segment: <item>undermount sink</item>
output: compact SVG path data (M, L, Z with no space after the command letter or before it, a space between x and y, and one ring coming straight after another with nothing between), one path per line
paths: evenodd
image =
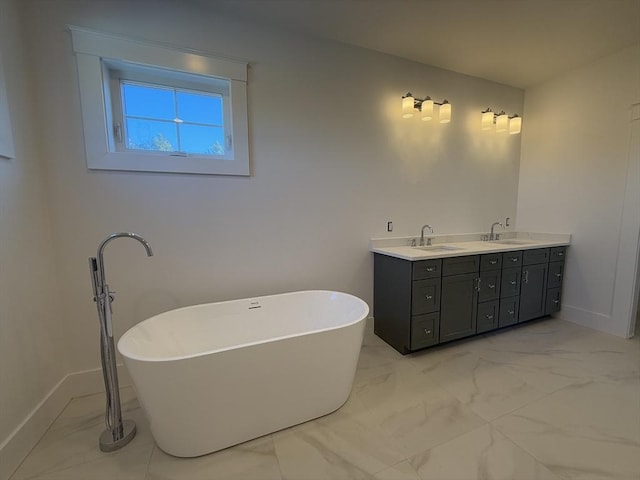
M416 248L424 251L431 252L443 252L450 251L463 250L463 248L446 245L434 245L432 246L428 246L414 247Z
M524 245L533 243L534 242L523 240L509 239L505 239L503 240L491 241L491 243L501 244L508 245Z

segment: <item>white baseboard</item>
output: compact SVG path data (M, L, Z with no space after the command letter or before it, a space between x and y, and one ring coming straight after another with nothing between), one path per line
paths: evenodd
M606 333L616 335L617 333L613 331L612 319L610 315L607 315L582 309L578 307L562 304L560 313L556 316L573 323Z
M0 480L7 480L18 467L70 401L73 398L97 393L104 392L104 386L101 368L68 374L62 378L4 441L0 445ZM130 375L123 366L118 365L118 375L120 387L131 385Z

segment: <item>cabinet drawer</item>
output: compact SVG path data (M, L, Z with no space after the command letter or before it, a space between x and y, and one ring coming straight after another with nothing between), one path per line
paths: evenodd
M436 312L412 317L410 349L414 350L438 344L439 342L439 314Z
M413 269L412 276L413 280L418 280L430 278L436 278L441 276L441 271L442 259L434 259L432 260L426 260L413 262Z
M480 275L478 301L482 302L500 299L501 270L492 270L494 271L482 272Z
M547 288L562 287L564 264L564 262L551 262L549 266L547 281Z
M549 248L543 248L541 249L525 250L523 254L523 265L529 265L547 263L549 260Z
M481 255L480 266L480 271L489 270L493 270L500 269L502 265L502 254L498 253L490 254Z
M432 279L421 280L413 282L412 295L412 315L416 315L438 311L440 308L440 278Z
M467 256L448 258L443 259L442 270L443 277L444 276L469 273L475 273L479 271L479 258L478 254L473 256Z
M502 270L500 293L501 298L515 296L519 295L520 291L521 275L522 277L521 268L519 267L515 268L506 268Z
M499 301L492 301L490 302L481 303L478 305L477 316L477 333L481 333L496 329L498 326L498 311Z
M568 247L562 246L560 247L552 247L550 250L550 262L557 262L564 261L566 253L566 248Z
M516 324L518 320L519 308L519 297L513 297L511 298L504 298L500 300L500 306L498 324L499 327L504 327Z
M558 286L558 288L552 288L547 291L545 314L548 315L560 311L561 307L561 290Z
M502 254L503 256L502 262L503 268L508 268L522 265L522 261L523 253L522 251L517 251L515 252L507 252Z

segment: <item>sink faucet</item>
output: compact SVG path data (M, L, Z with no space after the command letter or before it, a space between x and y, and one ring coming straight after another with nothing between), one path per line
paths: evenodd
M498 235L494 234L494 229L496 225L498 225L502 228L504 228L504 225L500 222L495 222L491 225L491 229L489 237L489 241L492 241L497 239L497 236Z
M425 228L428 228L433 235L434 231L431 225L427 224L423 226L422 225L420 241L420 246L425 246L424 238L424 234ZM431 238L427 238L427 246L431 246Z

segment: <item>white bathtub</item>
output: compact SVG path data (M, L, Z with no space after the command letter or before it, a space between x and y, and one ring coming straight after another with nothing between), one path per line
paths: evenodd
M349 294L326 291L305 291L180 308L152 317L134 326L121 337L118 348L132 377L141 405L149 420L152 433L159 447L169 454L181 457L193 457L213 452L329 413L344 405L350 394L369 308L365 302Z

